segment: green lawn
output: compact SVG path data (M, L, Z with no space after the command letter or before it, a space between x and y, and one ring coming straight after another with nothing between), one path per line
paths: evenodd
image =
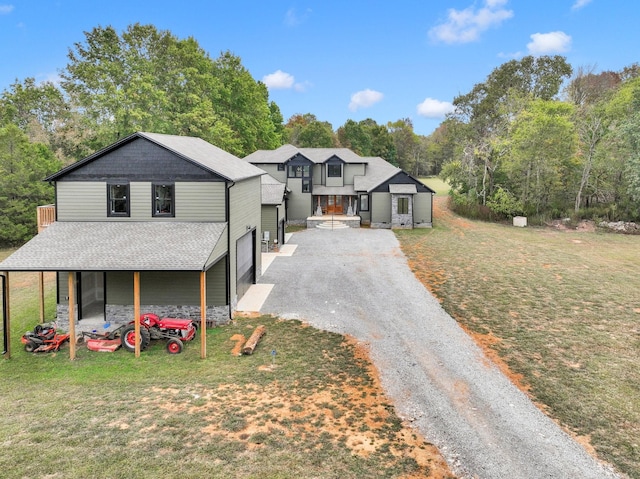
M640 237L593 232L561 231L539 228L521 228L466 220L450 213L444 206L447 198L437 198L433 230L397 231L402 247L416 275L441 301L444 308L485 345L489 345L509 366L533 398L551 415L576 434L591 442L600 457L610 462L632 477L640 478L640 267Z
M18 338L38 322L36 273L11 273L12 358L0 360L0 469L2 477L93 478L284 478L451 477L438 451L402 423L381 389L364 349L339 335L317 330L296 321L282 321L272 317L238 318L227 326L207 330L207 359L200 359L199 338L187 344L182 354L168 356L161 341L155 343L138 358L122 349L113 353L96 353L79 345L75 362L69 359L68 345L58 353L26 353ZM237 356L231 352L262 323L268 330L252 356ZM47 275L47 319L52 319L54 307L53 276ZM0 259L9 252L0 251Z

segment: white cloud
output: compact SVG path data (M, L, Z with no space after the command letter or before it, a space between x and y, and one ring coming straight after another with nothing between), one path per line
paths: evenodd
M590 3L591 3L592 0L576 0L574 4L572 6L572 10L578 10L584 7Z
M284 21L285 25L291 27L295 27L301 24L307 20L311 14L312 10L308 8L304 12L300 13L294 8L291 8L286 12Z
M504 21L513 16L513 11L502 8L509 0L485 0L483 8L477 9L474 5L462 10L448 9L448 20L434 27L428 32L432 40L451 44L454 43L466 43L475 41L479 39L481 33L492 27L498 26Z
M7 14L11 13L14 9L14 5L4 4L0 4L0 15Z
M530 36L532 40L527 46L529 53L533 55L542 55L554 53L563 53L570 50L572 37L559 30L555 32L544 33L535 33Z
M288 89L294 87L295 78L291 74L278 70L273 73L264 76L262 80L265 85L270 89Z
M355 93L351 96L351 100L348 107L350 111L356 111L361 108L365 108L369 107L382 100L384 96L381 92L375 91L370 89L366 89Z
M448 102L440 101L436 99L427 98L417 106L417 111L419 115L428 118L443 118L446 114L454 111L454 107L452 103Z

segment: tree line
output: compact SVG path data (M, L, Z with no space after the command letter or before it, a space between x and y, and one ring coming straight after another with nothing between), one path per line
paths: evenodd
M276 102L270 101L267 86L253 78L237 56L227 51L212 59L193 37L183 39L149 25L133 24L120 33L110 26L94 28L68 50L68 63L60 72L61 81L37 83L33 78L17 81L0 95L0 246L19 245L36 233L35 206L53 201L53 189L41 181L45 176L136 131L196 136L240 157L259 149L274 149L286 143L301 147L346 147L363 156L380 156L415 176L440 175L452 185L453 204L463 212L507 217L519 214L538 216L578 215L605 216L614 219L638 219L640 210L640 67L636 64L617 72L576 71L561 57L528 57L503 64L469 92L454 98L455 111L429 136L416 135L410 118L379 124L370 118L359 122L348 120L336 129L311 113L294 114L286 123Z
M472 216L500 218L525 215L541 221L552 218L601 219L634 221L640 219L640 68L636 63L617 72L580 68L575 71L562 56L527 57L507 62L495 69L484 82L476 84L470 92L457 96L454 100L455 111L441 124L436 134L448 139L444 143L454 145L447 156L440 175L452 185L453 205L460 211Z
M294 115L285 125L279 106L270 100L265 84L254 79L238 57L227 51L214 58L201 48L194 38L181 39L152 25L133 24L119 34L113 27L97 27L85 33L84 41L75 43L68 51L68 63L60 73L61 81L37 83L33 78L17 81L0 95L0 246L19 245L36 233L35 207L53 201L53 189L40 181L47 175L136 131L142 131L199 137L241 158L259 149L273 149L289 142L301 147L345 146L365 156L382 156L399 165L420 172L426 157L409 120L401 120L390 126L377 125L372 119L357 123L350 120L335 133L327 123L320 122L311 114Z

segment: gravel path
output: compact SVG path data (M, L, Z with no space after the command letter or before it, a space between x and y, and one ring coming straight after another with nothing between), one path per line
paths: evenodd
M387 230L361 229L325 230L313 229L294 234L289 243L298 245L293 256L276 258L259 282L276 284L260 311L292 319L301 319L319 328L353 336L370 347L371 358L380 372L383 386L400 416L411 421L427 440L437 445L454 472L461 478L497 479L502 478L566 478L597 479L619 477L608 467L600 464L547 417L493 365L411 272L394 234Z

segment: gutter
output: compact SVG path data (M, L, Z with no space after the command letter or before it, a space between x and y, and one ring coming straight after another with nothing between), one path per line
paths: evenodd
M231 235L230 212L230 196L229 191L236 183L232 180L231 183L227 183L227 186L225 190L225 218L227 225L227 250L226 273L226 298L229 310L229 319L232 319L231 289L230 275L231 265Z

